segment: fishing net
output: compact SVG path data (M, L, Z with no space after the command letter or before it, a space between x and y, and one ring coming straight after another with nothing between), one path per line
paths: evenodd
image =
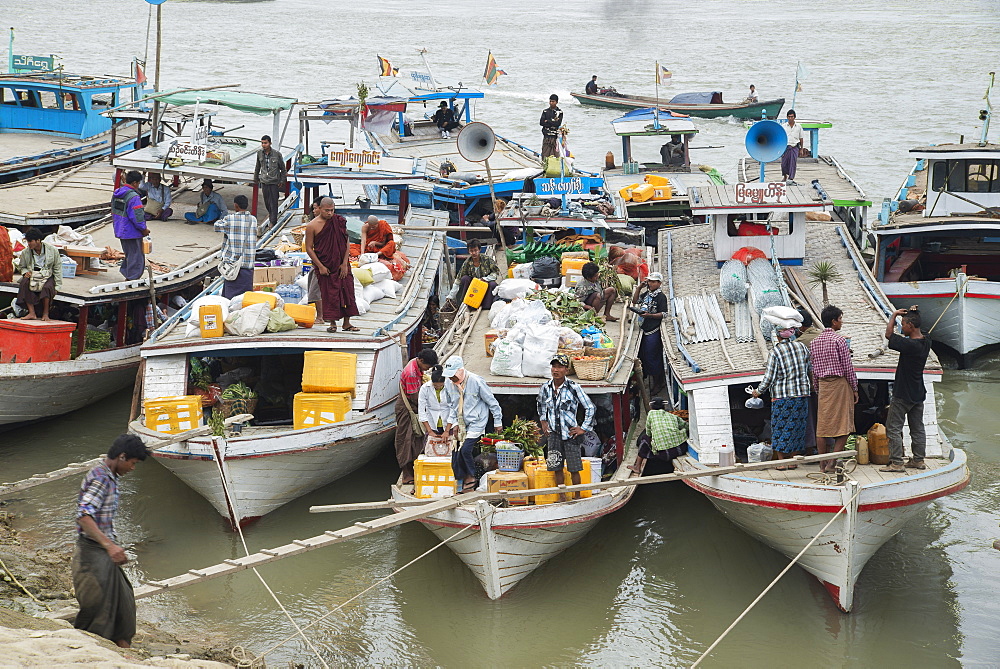
M758 258L750 261L747 267L747 272L754 309L758 315L767 307L785 305L779 287L778 278L770 261ZM770 339L775 329L774 324L762 319L761 324L761 332L765 339Z
M748 279L746 266L740 260L728 260L722 266L720 273L720 293L726 301L734 304L746 301L747 280Z

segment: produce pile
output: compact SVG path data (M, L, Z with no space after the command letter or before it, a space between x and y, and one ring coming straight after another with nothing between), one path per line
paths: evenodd
M542 257L561 258L563 252L575 252L584 251L582 244L564 244L548 242L530 241L522 247L507 250L507 265L528 263Z
M529 456L535 457L543 454L544 450L540 425L535 421L516 416L510 426L506 427L501 434L493 433L487 433L481 441L481 451L486 452L495 452L495 441L507 441L516 443Z
M559 320L561 325L572 329L577 332L589 326L604 327L604 319L593 310L584 308L583 304L570 292L556 292L545 290L538 290L529 293L525 296L525 300L535 300L540 301L555 319Z

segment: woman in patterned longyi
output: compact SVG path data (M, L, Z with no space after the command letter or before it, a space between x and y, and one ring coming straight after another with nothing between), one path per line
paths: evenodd
M779 459L787 459L803 452L806 444L809 398L811 391L811 364L809 347L792 339L796 329L790 328L779 331L779 341L771 352L764 377L753 395L757 397L770 388L772 397L771 414L772 448ZM780 470L797 468L796 463L776 468Z

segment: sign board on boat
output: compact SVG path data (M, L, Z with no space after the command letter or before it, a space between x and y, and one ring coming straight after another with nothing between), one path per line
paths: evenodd
M561 195L586 193L590 192L591 186L591 177L574 176L565 178L548 178L534 179L535 191L538 196L557 196Z
M42 57L27 55L20 55L14 54L12 58L12 67L14 72L50 72L54 70L54 56Z
M349 148L332 148L328 155L328 166L337 167L354 171L364 170L371 171L380 171L401 174L412 174L414 170L414 159L386 156L375 150L357 150Z
M193 161L204 162L207 156L207 146L204 144L196 144L188 142L180 142L170 146L168 153L167 158L178 158L185 161Z
M191 135L191 143L201 146L207 146L208 141L209 129L208 125L203 125L196 119Z
M767 183L735 183L735 203L740 204L783 204L788 202L786 184L782 182L771 182Z
M415 71L411 71L410 75L412 80L418 85L425 85L428 87L433 87L433 80L429 74L421 72Z

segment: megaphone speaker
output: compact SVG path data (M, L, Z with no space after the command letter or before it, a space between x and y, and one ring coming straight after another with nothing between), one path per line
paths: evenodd
M778 159L785 151L787 144L787 133L779 122L768 120L755 122L745 136L745 146L749 155L760 163L767 163Z
M481 162L488 159L494 151L496 139L494 132L487 124L480 122L473 122L463 127L457 139L457 148L462 157L472 162Z

